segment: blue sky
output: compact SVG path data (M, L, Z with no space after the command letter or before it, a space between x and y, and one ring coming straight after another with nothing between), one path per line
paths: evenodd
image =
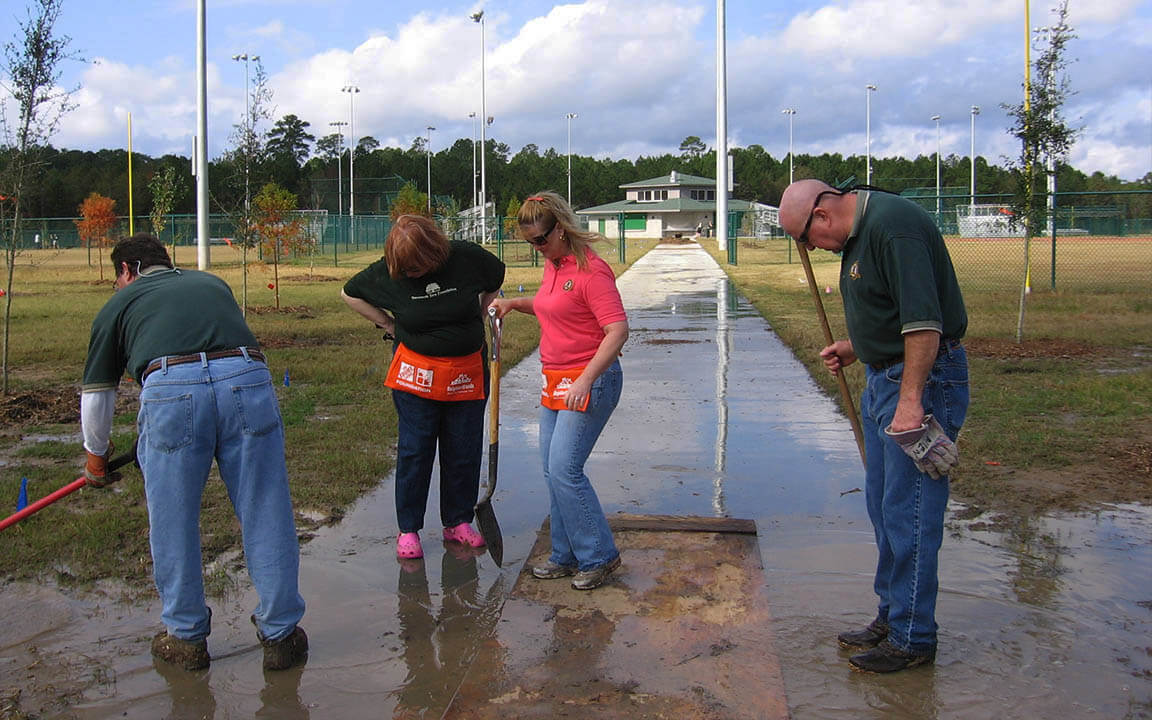
M317 137L330 131L329 122L350 119L349 95L339 89L350 82L361 88L354 105L355 134L405 148L431 124L433 151L475 134L469 112L480 112L480 29L468 14L485 9L487 113L495 118L487 134L517 150L530 143L567 152L567 112L579 114L571 123L573 153L615 158L676 152L682 138L693 134L715 145L715 2L691 0L590 0L565 4L522 0L397 2L390 0L208 0L209 146L213 158L229 144L229 134L244 115L244 66L230 59L236 53L258 54L269 76L276 118L292 112L310 123ZM900 0L729 0L727 10L729 144L760 144L778 158L788 152L788 119L780 110L792 108L795 152L865 154L867 85L871 83L871 146L874 157L930 155L937 149L934 115L939 114L941 152L967 157L972 139L970 105L982 107L975 121L976 152L998 163L1017 154L1001 104L1018 102L1022 95L1025 25L1023 0ZM189 153L195 120L195 1L191 0L65 0L59 29L90 62L65 66L65 84L81 86L53 144L78 150L126 146L127 113L132 113L134 150L150 154ZM1137 180L1152 168L1152 0L1071 0L1069 20L1078 35L1068 51L1073 96L1065 109L1068 121L1084 130L1069 159L1079 168ZM25 0L10 0L0 12L0 35L10 40ZM1031 25L1050 23L1049 4L1033 1Z

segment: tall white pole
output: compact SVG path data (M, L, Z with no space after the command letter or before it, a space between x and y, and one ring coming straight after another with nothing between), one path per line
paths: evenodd
M728 239L728 152L726 106L726 51L725 6L724 0L717 0L716 9L716 134L717 138L716 157L716 228L718 248L725 249Z
M789 142L788 146L789 164L789 184L794 183L794 166L793 143L793 118L797 111L793 108L787 108L781 111L784 114L788 115L789 123Z
M871 177L872 173L871 164L870 137L870 94L878 89L873 83L866 86L866 184L871 184Z
M970 203L969 216L973 213L971 207L975 205L976 183L974 137L974 127L975 117L980 114L980 108L976 105L971 105L971 135L970 158L970 170L971 174L970 185Z
M937 146L936 155L936 221L939 226L941 214L941 147L940 126L941 116L938 114L931 117L936 123Z
M197 128L195 152L196 156L197 236L197 264L199 270L207 270L210 264L208 210L209 212L207 147L208 143L207 126L207 84L206 61L206 0L197 0L196 84L197 88Z
M572 202L572 181L571 158L571 120L579 116L575 113L567 113L565 116L567 120L567 176L568 190L567 199L570 206Z
M485 131L488 120L486 109L485 84L485 25L483 19L485 13L481 10L469 16L476 22L480 24L481 30L481 119L480 123L481 133L480 155L481 167L481 184L480 195L482 242L487 242L486 223L486 204L487 200L486 183L486 135Z
M430 165L431 153L430 138L432 133L436 128L432 126L426 126L426 145L427 171L427 205L430 216L432 212L432 205L431 200L432 196L431 175Z
M473 152L472 154L473 166L472 170L473 190L471 201L473 207L477 206L477 145L478 141L477 137L478 133L476 121L476 112L471 112L468 117L473 118Z
M361 91L357 86L351 85L347 85L342 88L342 92L349 92L350 106L349 116L350 138L350 187L349 191L350 195L349 211L350 217L350 231L352 242L356 244L355 225L354 202L354 156L357 143L355 138L354 121L354 96Z

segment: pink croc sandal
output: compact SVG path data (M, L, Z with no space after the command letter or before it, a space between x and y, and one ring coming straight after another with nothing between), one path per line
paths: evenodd
M418 533L414 532L402 533L398 536L396 552L397 557L401 559L414 559L423 557L423 552Z
M444 528L443 533L443 538L445 541L461 543L470 547L477 548L485 546L485 542L482 536L468 523L462 523L450 528Z

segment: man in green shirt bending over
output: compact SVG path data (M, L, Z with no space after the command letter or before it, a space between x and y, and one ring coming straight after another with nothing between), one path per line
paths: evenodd
M85 472L89 484L101 488L111 479L107 467L117 387L126 370L141 385L137 458L144 477L155 580L162 602L163 630L151 642L154 657L189 670L205 669L210 662L206 639L211 629L211 612L205 603L199 521L202 494L214 457L242 528L246 564L260 601L251 618L264 649L264 669L282 670L305 662L308 652L307 635L298 625L306 607L298 591L299 551L286 471L283 426L269 370L226 282L209 273L174 268L164 246L155 237L139 234L119 242L112 251L116 293L99 312L92 327L81 400L82 430L88 459Z

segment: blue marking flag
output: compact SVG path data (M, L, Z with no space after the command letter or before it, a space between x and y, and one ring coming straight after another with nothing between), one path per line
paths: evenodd
M16 510L19 511L28 506L28 500L27 487L28 479L23 476L18 495Z
M290 378L289 371L286 367L282 384L286 387L290 387Z

